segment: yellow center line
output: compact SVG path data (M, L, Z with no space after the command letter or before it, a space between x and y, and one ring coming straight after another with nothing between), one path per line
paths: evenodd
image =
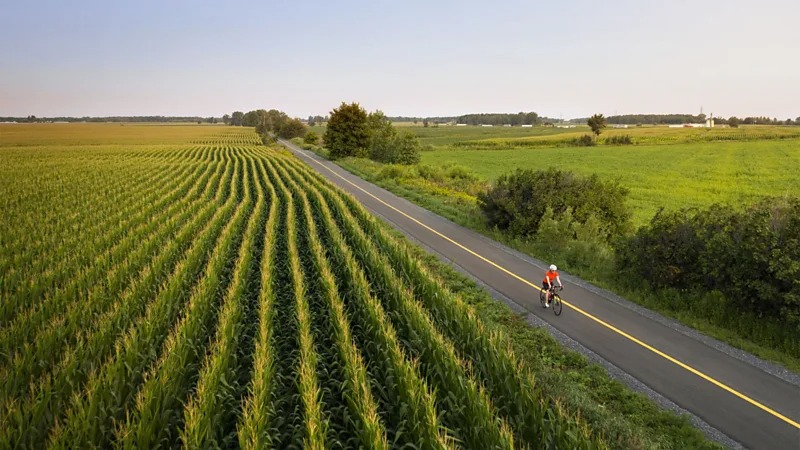
M800 423L795 421L760 403L717 380L667 354L572 304L562 299L562 303L601 325L611 330L650 351L728 392L795 427L800 429ZM435 234L510 276L540 291L540 287L468 248L388 203L347 179L311 156L312 161L379 202Z

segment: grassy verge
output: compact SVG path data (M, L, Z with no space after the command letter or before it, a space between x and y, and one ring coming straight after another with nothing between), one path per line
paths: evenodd
M563 269L597 286L614 291L625 298L680 322L705 334L764 359L778 363L795 372L800 372L800 356L795 345L788 345L769 331L777 327L772 324L765 324L764 320L740 314L727 313L714 308L714 294L703 295L698 294L682 303L673 302L677 295L668 291L654 292L635 287L622 287L614 278L613 262L610 258L603 261L596 258L589 262L577 260L563 261L564 251L532 241L513 237L486 227L476 206L475 198L460 191L460 195L452 195L458 187L449 188L447 183L429 183L407 178L394 178L386 175L384 165L363 159L346 158L336 162L342 167L359 176L463 226L470 228L519 251L544 260L557 262Z

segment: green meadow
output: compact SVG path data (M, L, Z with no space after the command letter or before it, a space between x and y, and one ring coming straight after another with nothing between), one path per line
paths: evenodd
M676 209L684 206L701 207L716 203L743 205L765 196L800 195L800 139L785 140L743 141L704 143L686 143L671 145L650 145L544 148L522 148L498 150L458 150L448 149L423 152L422 163L437 166L448 164L458 164L466 167L485 180L494 180L500 175L517 168L540 169L554 167L586 175L595 173L605 179L612 179L629 189L629 203L634 213L635 224L640 225L648 221L659 208Z

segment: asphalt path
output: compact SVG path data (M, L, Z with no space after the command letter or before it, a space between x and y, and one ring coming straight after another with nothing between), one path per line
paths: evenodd
M543 264L409 202L348 172L335 164L285 141L280 142L326 178L355 197L367 208L430 250L454 264L501 296L538 317L549 325L675 404L699 418L714 429L725 435L720 441L755 449L800 449L800 384L796 375L680 326L658 315L642 309L562 272L564 308L559 317L540 305L538 287L545 269Z

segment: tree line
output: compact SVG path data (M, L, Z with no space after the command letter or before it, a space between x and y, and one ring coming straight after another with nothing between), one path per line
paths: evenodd
M606 119L609 124L614 124L637 125L644 124L667 125L676 125L686 123L704 123L708 117L704 114L693 115L691 114L630 114L628 115L618 115L608 116ZM776 118L771 118L763 116L750 116L743 118L733 116L729 118L717 117L713 117L716 124L727 124L735 127L740 124L749 125L800 125L800 117L793 119L780 120ZM587 119L581 119L583 123Z
M520 112L515 114L501 113L487 113L462 115L457 118L456 122L471 125L504 125L509 124L513 126L524 125L538 125L542 122L539 116L536 112Z
M274 135L286 139L291 139L297 137L304 137L308 131L306 125L300 120L296 118L291 118L283 112L275 109L266 110L264 109L258 109L245 113L241 111L235 111L230 115L226 114L221 118L226 125L254 127L256 131L261 137L263 141L271 140L271 136Z

